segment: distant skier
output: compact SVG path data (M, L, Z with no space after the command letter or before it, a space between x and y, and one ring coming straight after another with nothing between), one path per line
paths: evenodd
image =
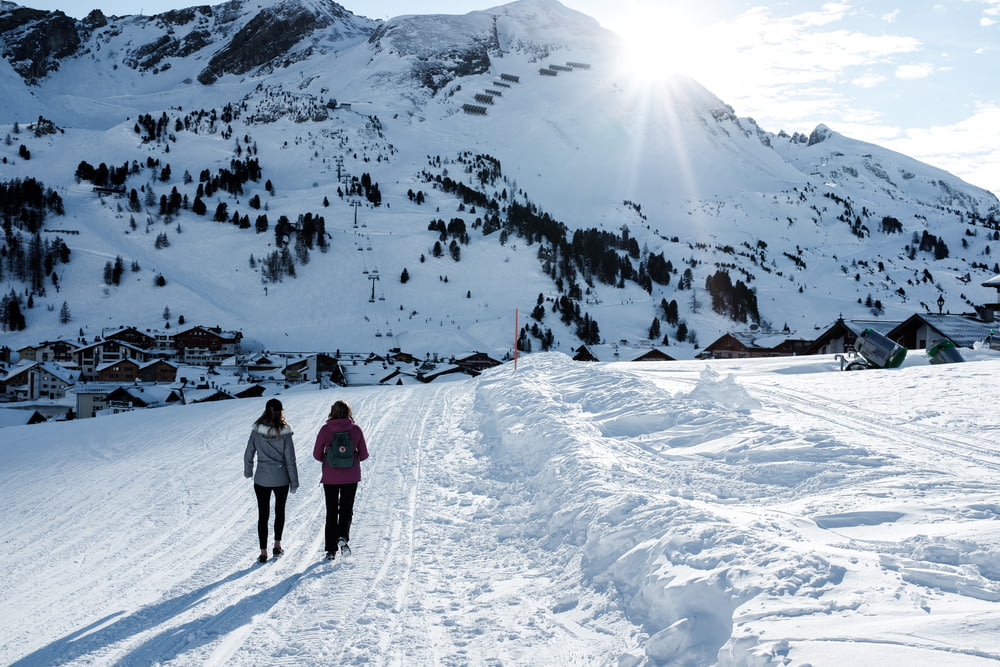
M253 477L258 509L258 532L260 552L258 562L263 563L268 561L267 548L268 526L271 492L275 497L274 542L273 554L276 558L283 553L281 542L285 518L285 505L289 492L296 493L299 482L293 439L293 432L285 418L281 401L271 398L266 404L264 412L255 422L248 441L244 456L244 475L248 478ZM258 457L256 475L254 471L254 455Z
M321 428L316 438L313 455L316 460L323 462L321 483L324 487L327 513L325 527L325 542L326 558L333 561L338 550L345 556L350 555L350 531L357 488L361 477L360 462L366 460L369 456L363 432L353 419L352 410L345 401L337 401L332 406L326 422Z

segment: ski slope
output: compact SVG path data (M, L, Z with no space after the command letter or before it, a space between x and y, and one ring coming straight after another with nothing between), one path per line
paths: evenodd
M7 556L0 585L0 663L18 665L246 665L361 664L395 665L830 665L980 665L1000 662L1000 489L1000 427L993 402L1000 354L963 349L967 363L934 366L914 350L903 369L842 373L832 356L701 362L581 364L553 352L494 369L476 380L398 388L342 388L281 395L295 433L302 487L289 499L283 558L258 566L252 486L242 475L242 450L263 398L136 412L115 417L3 429L0 445L0 541ZM349 401L371 448L358 498L349 561L322 560L323 495L310 447L332 401Z

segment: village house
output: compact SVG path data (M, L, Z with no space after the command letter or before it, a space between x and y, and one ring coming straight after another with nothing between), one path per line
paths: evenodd
M80 369L83 379L89 381L96 380L98 373L98 368L102 368L113 362L128 360L144 363L150 360L152 355L147 351L127 343L113 340L105 340L81 347L73 352L73 360Z
M631 360L634 362L657 361L676 361L676 359L656 348L654 348Z
M857 319L846 320L841 316L835 323L825 330L807 346L803 354L849 354L855 351L857 338L868 328L885 335L901 323L897 321Z
M231 332L223 331L219 328L211 328L200 326L196 326L184 331L173 335L173 342L177 358L187 363L214 363L239 353L240 341L242 337L242 332Z
M981 320L991 323L997 322L1000 315L1000 274L982 283L982 286L997 290L997 302L984 304L978 307L977 310Z
M79 378L79 373L52 362L37 362L29 361L18 364L0 379L0 392L9 400L20 401L63 398L69 388L75 385Z
M502 362L492 358L487 354L479 352L474 353L461 357L455 358L453 362L469 375L478 376L484 371L490 368L501 365Z
M346 384L345 376L339 362L336 358L326 354L317 353L287 364L284 370L284 378L290 382L315 382L325 377L334 383L342 386Z
M88 383L79 385L72 390L76 398L76 414L78 418L92 418L108 408L108 395L120 387L119 385L107 384Z
M774 347L784 341L784 336L773 334L761 334L749 332L728 332L702 349L696 358L726 359L761 358L765 357L780 356L774 351Z
M172 387L161 385L147 385L138 384L129 386L120 386L111 391L107 396L108 408L120 411L128 409L140 409L162 407L183 404L182 397L178 391Z
M145 350L155 350L157 347L157 339L155 335L140 331L134 327L124 327L111 333L105 333L102 337L106 340L117 340Z
M21 361L56 362L65 364L73 362L73 358L72 353L80 347L80 344L70 341L58 340L56 341L47 341L35 346L28 346L17 350L18 356Z
M26 409L4 408L0 408L0 428L11 426L31 425L41 423L47 421L46 417L36 410Z
M956 347L972 348L974 343L983 341L996 326L996 322L985 322L971 315L960 315L919 313L910 317L886 334L889 338L909 349L926 349L943 340L951 341Z

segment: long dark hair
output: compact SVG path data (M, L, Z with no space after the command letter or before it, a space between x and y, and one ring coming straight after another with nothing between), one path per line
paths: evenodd
M339 400L332 405L328 418L328 420L337 419L353 419L352 411L349 405L345 401Z
M276 435L281 432L282 428L289 425L284 415L282 403L277 399L273 398L266 401L264 413L255 421L255 426L262 425L267 426L269 435Z

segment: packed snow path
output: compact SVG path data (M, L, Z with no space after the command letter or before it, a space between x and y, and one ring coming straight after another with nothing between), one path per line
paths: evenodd
M281 396L295 433L302 486L289 500L283 558L256 565L255 507L250 482L242 477L242 448L264 401L248 400L132 413L118 417L3 429L0 450L0 541L9 555L0 589L0 662L7 664L191 665L328 664L444 665L715 664L994 664L1000 661L1000 491L1000 424L981 398L994 390L1000 360L985 354L965 364L839 374L831 358L649 364L579 364L553 353L494 370L477 380L415 387L293 392ZM340 397L350 402L371 446L356 509L350 560L322 560L323 496L311 443L331 404Z

